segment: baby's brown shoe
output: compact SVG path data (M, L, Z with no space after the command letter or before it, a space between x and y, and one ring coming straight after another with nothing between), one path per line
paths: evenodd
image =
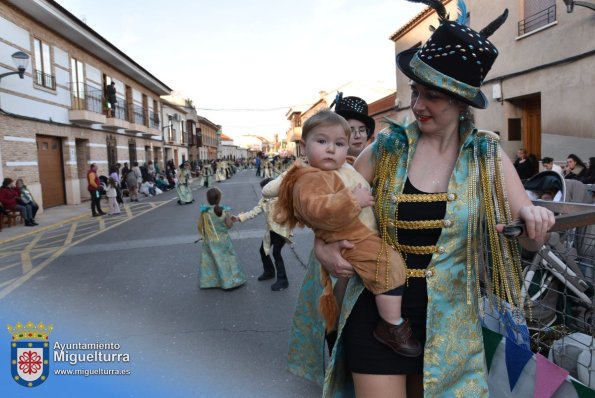
M380 342L388 346L397 353L403 356L410 357L414 357L418 356L423 352L420 344L413 336L408 320L404 320L400 325L393 325L380 318L380 319L373 333L374 337Z

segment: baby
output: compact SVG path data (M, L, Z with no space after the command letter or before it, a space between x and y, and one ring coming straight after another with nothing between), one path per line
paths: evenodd
M313 229L315 236L327 243L348 240L354 244L355 248L343 251L344 258L349 261L367 289L375 295L376 304L381 318L374 331L374 337L403 356L416 357L422 352L420 343L413 338L409 323L401 318L401 303L406 271L403 260L398 252L382 242L379 236L376 222L372 208L373 202L369 184L353 167L346 162L349 137L351 132L350 127L344 118L329 110L322 110L307 120L303 127L301 145L309 163L297 162L284 176L279 191L276 220L280 223L288 223L292 228L297 224L304 224ZM324 267L320 272L324 290L320 299L320 309L325 319L328 332L335 329L339 311L336 299L332 291L332 282Z

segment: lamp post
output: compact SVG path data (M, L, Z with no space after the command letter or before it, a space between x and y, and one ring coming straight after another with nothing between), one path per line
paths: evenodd
M583 1L567 0L563 0L563 1L566 5L567 9L567 13L572 13L575 5L578 6L582 6L590 9L594 11L595 11L595 4Z
M12 55L13 62L17 68L17 72L8 72L0 75L0 80L5 77L11 75L18 74L21 79L24 79L24 74L28 65L29 61L29 56L25 53L21 51L14 52Z

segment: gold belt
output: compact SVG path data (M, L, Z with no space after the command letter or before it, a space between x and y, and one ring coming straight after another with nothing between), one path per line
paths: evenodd
M421 278L428 278L433 276L433 271L428 269L420 269L406 268L406 277L408 278L412 277Z

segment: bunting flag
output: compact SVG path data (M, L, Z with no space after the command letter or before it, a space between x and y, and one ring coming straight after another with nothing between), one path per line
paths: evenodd
M484 348L487 366L488 372L490 370L493 358L496 351L498 347L502 340L503 336L498 333L484 327L482 328L484 344Z
M579 382L572 379L572 383L576 391L579 398L595 398L595 391L591 389Z
M565 380L569 373L568 371L559 367L539 353L535 354L536 364L535 386L534 391L534 398L551 398L554 394Z
M511 392L513 390L519 378L522 371L527 363L533 356L532 352L518 345L513 341L506 337L505 352L505 359Z

